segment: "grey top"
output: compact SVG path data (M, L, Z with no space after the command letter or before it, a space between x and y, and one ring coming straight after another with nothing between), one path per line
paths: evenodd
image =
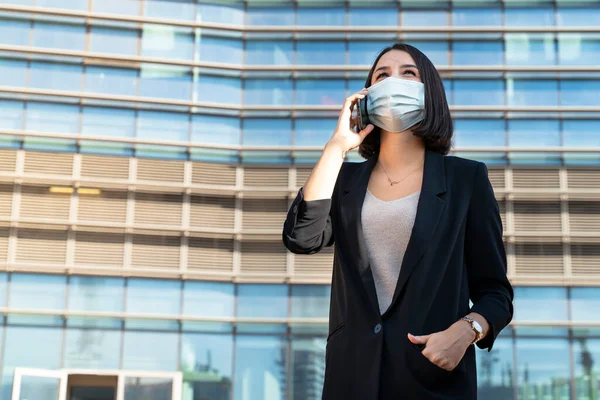
M402 262L414 224L415 220L420 191L411 194L402 198L390 201L384 201L376 197L367 189L362 209L361 218L363 232L378 299L381 315L385 312L390 305L398 279Z

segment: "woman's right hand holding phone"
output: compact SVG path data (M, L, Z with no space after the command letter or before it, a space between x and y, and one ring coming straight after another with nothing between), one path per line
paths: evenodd
M356 132L356 128L358 124L357 117L353 113L354 108L358 106L358 101L367 95L367 89L362 89L362 90L353 94L346 98L338 120L338 124L332 137L326 145L337 147L346 154L346 152L359 146L367 135L372 131L374 127L372 124L368 124L362 131Z

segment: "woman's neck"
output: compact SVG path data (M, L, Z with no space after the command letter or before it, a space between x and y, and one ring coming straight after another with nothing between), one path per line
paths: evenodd
M398 133L392 132L388 132L381 130L380 148L378 162L383 164L386 170L396 170L415 165L423 160L425 149L425 145L422 138L413 135L411 130Z

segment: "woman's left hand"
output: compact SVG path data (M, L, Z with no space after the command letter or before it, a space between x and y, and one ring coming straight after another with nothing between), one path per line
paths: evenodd
M437 366L448 371L452 371L460 362L469 346L475 338L475 334L467 322L462 321L458 321L447 329L443 331L427 335L415 336L409 333L408 338L412 343L417 344L425 345L422 354Z

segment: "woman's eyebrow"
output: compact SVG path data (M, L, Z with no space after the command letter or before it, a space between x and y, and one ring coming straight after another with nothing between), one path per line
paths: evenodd
M405 64L400 66L402 67L400 68L417 68L417 66L412 64Z

